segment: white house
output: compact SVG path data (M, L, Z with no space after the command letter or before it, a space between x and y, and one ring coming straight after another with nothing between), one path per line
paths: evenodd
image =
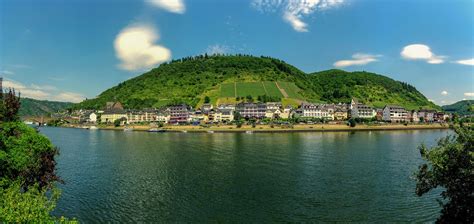
M405 122L409 121L408 113L403 107L395 105L386 105L383 110L383 115L382 119L385 121L396 122Z
M364 104L357 102L357 100L353 99L352 100L350 105L351 117L356 118L365 118L369 119L370 118L374 118L376 115L376 110L373 108Z

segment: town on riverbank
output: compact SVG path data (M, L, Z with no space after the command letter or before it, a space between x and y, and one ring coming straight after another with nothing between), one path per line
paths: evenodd
M173 105L158 109L151 109L137 110L124 108L120 102L108 102L103 110L86 110L82 109L54 114L46 125L91 129L128 130L158 132L168 131L187 132L276 132L303 131L339 131L362 130L393 130L416 129L435 129L448 128L448 122L455 118L452 114L431 110L422 109L418 110L409 110L397 105L387 105L383 108L374 108L359 102L354 98L350 103L326 104L302 103L296 108L289 106L284 106L279 102L268 102L264 103L244 102L236 104L223 104L215 105L207 103L195 109L185 104Z

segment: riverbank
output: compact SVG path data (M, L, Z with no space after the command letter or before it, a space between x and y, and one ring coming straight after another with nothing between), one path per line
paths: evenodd
M315 124L311 125L307 124L297 124L292 127L284 126L257 125L255 128L250 125L242 125L242 127L238 128L234 125L217 125L208 127L187 125L168 125L161 128L152 127L148 125L131 125L127 126L128 130L139 131L148 131L153 128L155 131L172 132L223 132L221 133L230 132L326 132L349 131L379 131L402 130L415 130L438 129L449 129L449 124L410 124L406 125L400 124L370 124L372 125L359 124L355 127L350 127L344 124ZM125 127L104 126L100 125L96 128L103 130L112 130L123 131ZM64 127L75 128L89 128L89 126L68 125Z

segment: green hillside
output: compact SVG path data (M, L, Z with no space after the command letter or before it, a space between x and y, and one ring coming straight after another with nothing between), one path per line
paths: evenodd
M60 111L72 106L73 104L74 103L60 102L42 100L38 100L27 98L21 98L20 101L21 105L19 113L21 117L32 116L37 116L48 115L48 114Z
M448 112L455 113L462 115L474 114L474 100L463 100L450 105L448 105L442 106L442 109Z
M268 82L282 81L292 83L293 88L301 89L300 95L308 100L316 100L320 97L313 91L309 78L304 72L280 60L267 57L240 56L200 56L182 59L163 64L142 75L124 82L100 94L97 98L84 101L75 107L80 108L103 108L106 102L117 100L123 103L125 107L132 108L157 107L174 103L186 103L194 106L202 103L205 96L210 96L214 104L222 98L222 102L233 99L237 96L244 97L251 94L256 100L259 95L272 94L277 94L276 87L272 87ZM264 89L269 86L267 92Z
M209 96L211 103L235 103L250 95L254 100L263 99L268 95L272 99L280 99L285 104L297 105L303 101L314 102L349 102L353 96L361 101L374 106L381 107L388 103L401 105L411 109L422 107L439 109L439 107L430 102L411 85L393 80L384 76L365 72L347 72L340 70L331 70L309 74L305 73L281 60L268 57L258 57L242 55L229 56L205 55L176 60L161 65L144 74L124 82L101 93L97 98L87 100L74 106L78 108L98 109L104 107L107 101L120 101L128 108L136 108L159 107L170 104L185 103L195 106L202 105L205 96Z
M412 85L394 80L384 76L373 73L365 72L348 72L341 70L329 70L310 74L313 85L316 92L321 94L321 100L328 102L348 102L353 98L359 99L359 101L378 108L382 108L387 104L394 104L403 106L408 109L430 108L439 110L440 107L431 102Z

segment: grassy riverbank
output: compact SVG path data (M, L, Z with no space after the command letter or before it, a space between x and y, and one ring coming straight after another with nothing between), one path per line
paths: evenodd
M413 130L436 129L449 129L449 124L410 124L406 125L400 124L376 124L369 125L363 124L359 124L355 127L350 127L344 124L316 124L312 125L304 124L298 124L291 127L287 126L280 126L274 125L273 127L269 125L257 125L255 128L250 125L242 125L242 127L238 128L234 125L216 125L208 127L187 125L168 125L157 129L172 132L211 132L209 131L218 132L246 132L250 131L255 132L313 132L336 131L365 131L388 130ZM148 125L130 125L126 127L133 129L133 131L147 131L153 128ZM105 130L123 130L125 127L118 127L103 125L99 125L98 128ZM79 126L69 125L66 127L79 128ZM80 126L84 128L89 126Z

